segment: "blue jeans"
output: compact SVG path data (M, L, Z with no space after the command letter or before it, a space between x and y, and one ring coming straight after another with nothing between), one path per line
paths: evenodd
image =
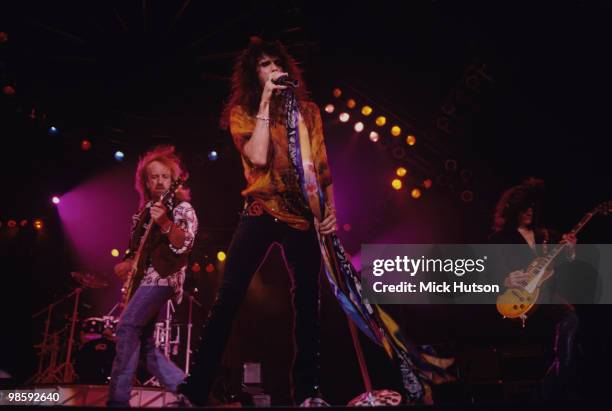
M141 348L145 351L148 371L157 378L164 387L172 392L176 392L177 386L185 377L184 372L162 354L160 350L155 347L154 335L154 328L159 311L173 293L172 288L168 286L140 286L136 291L124 311L118 324L116 354L112 369L107 406L129 406L130 395L135 375L137 370Z

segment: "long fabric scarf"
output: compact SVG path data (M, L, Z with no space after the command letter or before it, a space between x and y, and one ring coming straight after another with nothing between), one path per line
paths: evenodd
M421 347L414 345L402 335L399 325L378 305L370 303L362 297L360 279L356 270L348 259L340 241L335 234L324 235L317 234L322 255L324 271L334 294L347 316L372 341L383 347L390 359L398 362L403 378L403 383L409 402L415 403L422 402L430 394L428 384L453 380L446 370L454 361L437 357L430 346ZM322 222L325 211L325 198L317 178L317 171L309 157L310 145L308 136L300 135L299 128L299 109L294 93L288 88L285 93L286 128L288 137L289 156L297 174L304 199L315 216Z

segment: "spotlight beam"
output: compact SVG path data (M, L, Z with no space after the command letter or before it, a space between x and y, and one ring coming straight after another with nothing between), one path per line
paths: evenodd
M29 23L42 29L56 34L72 42L81 45L85 45L86 41L80 37L55 27L50 26L43 23L37 22L39 21L30 20Z
M215 31L211 31L200 38L189 43L185 48L186 50L193 49L199 46L203 43L211 39L215 36L229 30L233 28L240 23L246 21L252 17L252 13L248 12L241 15L231 20L224 21L223 25Z
M168 33L173 30L173 29L175 25L182 16L185 11L190 4L192 0L184 0L181 6L173 18L167 30L167 34Z

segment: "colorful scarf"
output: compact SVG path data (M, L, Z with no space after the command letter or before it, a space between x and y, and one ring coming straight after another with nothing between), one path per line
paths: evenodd
M453 380L445 370L453 363L453 359L444 359L436 357L431 347L420 347L413 344L403 336L398 325L380 306L370 303L362 297L360 278L355 268L348 259L339 239L335 233L324 236L318 233L318 238L322 255L324 271L334 294L346 314L359 329L374 342L383 347L390 358L398 362L403 378L403 384L410 402L423 402L430 396L429 383L437 383ZM299 180L304 199L315 216L322 222L325 211L325 196L317 180L316 170L309 155L310 151L310 143L307 136L301 135L299 131L299 108L294 93L288 88L284 93L285 99L286 126L288 138L289 155Z

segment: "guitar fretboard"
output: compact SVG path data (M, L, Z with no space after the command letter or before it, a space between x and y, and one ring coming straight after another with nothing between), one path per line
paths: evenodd
M568 244L564 243L562 244L556 244L542 260L542 263L538 265L538 269L542 268L549 265L563 250ZM596 210L592 210L584 215L582 219L575 225L569 233L574 234L574 235L581 231L584 227L592 218L597 212Z

